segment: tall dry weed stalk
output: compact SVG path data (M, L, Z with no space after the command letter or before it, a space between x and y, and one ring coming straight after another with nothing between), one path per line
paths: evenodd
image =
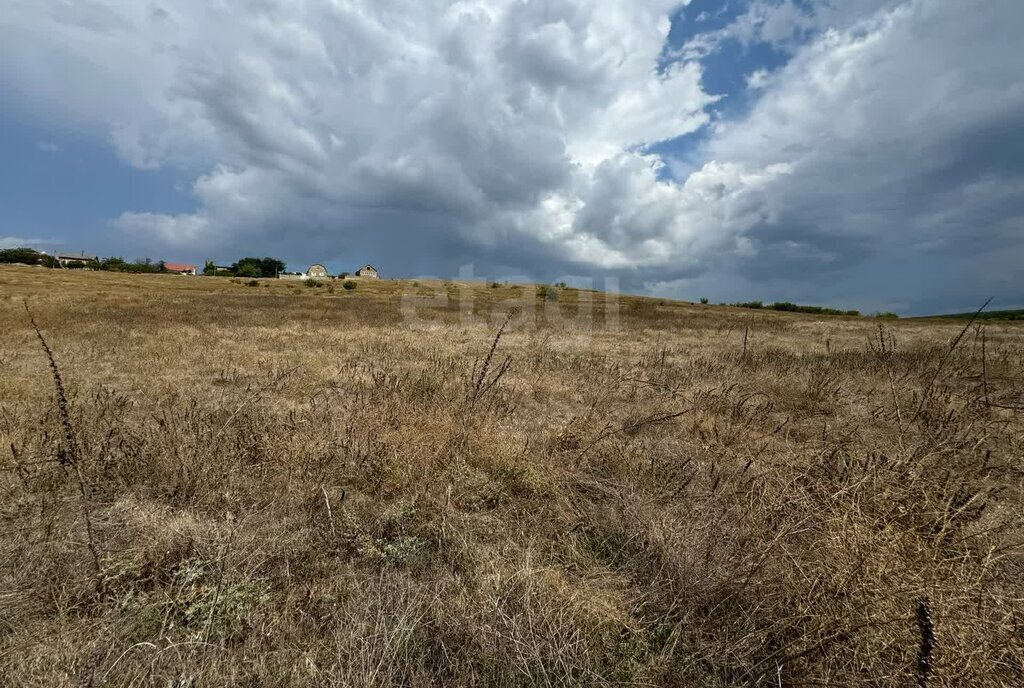
M63 433L64 444L58 451L58 462L71 468L74 473L80 496L87 538L87 543L91 556L97 584L101 584L102 572L100 561L100 551L94 531L89 492L82 470L82 457L70 413L70 405L66 394L62 375L53 352L37 324L26 299L23 305L49 365L55 389L55 400L59 419Z
M474 366L473 373L473 385L470 396L471 404L474 404L496 385L507 372L512 362L512 356L508 354L491 375L491 368L498 345L505 330L516 313L514 311L510 311L496 333L489 350L479 367Z
M920 643L918 652L917 673L917 688L928 688L934 670L932 656L937 646L935 628L931 613L929 602L927 598L920 598L916 604L916 616L920 637Z
M959 345L964 336L986 307L994 300L990 297L972 316L963 328L951 342L948 349L938 363L935 368L922 394L916 411L911 421L911 425L920 417L926 403L930 398L933 390L938 379L949 360Z

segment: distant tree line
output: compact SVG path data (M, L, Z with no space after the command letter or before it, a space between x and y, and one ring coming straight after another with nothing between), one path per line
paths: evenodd
M164 261L154 261L149 258L143 258L130 262L121 257L110 257L100 259L96 265L96 269L113 272L136 273L160 273L165 272L165 265Z
M754 309L762 309L786 312L793 312L823 315L831 315L860 316L859 310L843 310L824 307L812 306L804 306L788 302L777 302L769 304L764 304L760 301L752 301L729 304L735 307Z
M141 258L131 263L120 257L101 258L97 261L88 258L68 261L62 266L56 257L38 251L30 248L21 247L0 250L0 263L16 263L30 265L37 265L50 268L82 269L86 268L117 272L146 273L159 273L165 270L164 261L154 261L149 258Z
M163 260L156 261L147 257L130 261L118 256L101 258L97 261L88 259L66 262L63 266L55 257L30 248L18 248L0 249L0 264L15 264L38 265L50 268L90 269L114 272L131 273L166 273L166 266ZM237 261L227 268L219 268L211 261L206 261L202 273L209 276L220 275L253 278L267 277L272 278L285 273L286 265L283 261L270 257L246 257Z
M1024 309L1015 309L1013 310L987 311L979 313L975 312L961 313L926 317L935 317L959 319L998 320L1024 320Z

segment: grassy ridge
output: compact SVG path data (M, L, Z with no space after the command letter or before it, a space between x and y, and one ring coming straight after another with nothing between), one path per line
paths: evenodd
M1019 684L1024 670L1024 464L1024 330L993 322L958 339L963 323L884 321L721 308L559 289L555 300L531 286L360 281L353 291L294 283L0 268L0 626L0 674L10 686L454 686L647 685L723 687L760 685L995 686ZM60 373L76 450L70 452L50 364L24 309L25 297ZM939 643L926 676L917 668L930 624Z
M1004 320L1008 321L1019 320L1024 320L1024 309L1017 309L1014 310L984 311L977 315L977 320ZM975 312L933 316L926 316L933 318L940 318L968 320L976 316Z

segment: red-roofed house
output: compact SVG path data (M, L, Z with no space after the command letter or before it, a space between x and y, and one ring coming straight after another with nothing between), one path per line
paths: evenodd
M195 265L164 262L164 268L166 272L171 273L185 275L197 275L197 269Z

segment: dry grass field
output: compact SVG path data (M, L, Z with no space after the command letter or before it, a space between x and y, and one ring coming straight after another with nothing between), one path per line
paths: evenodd
M4 686L819 686L1024 686L1024 328L1016 325L955 323L793 315L559 290L557 301L539 301L534 287L362 281L354 291L296 283L0 268L0 675ZM46 352L30 321L29 309L56 362L67 402L62 406ZM520 309L496 341L506 311Z

